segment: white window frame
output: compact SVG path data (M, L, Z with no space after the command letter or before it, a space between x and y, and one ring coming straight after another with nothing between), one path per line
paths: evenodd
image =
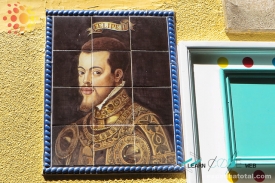
M192 162L199 160L200 153L198 141L198 134L196 118L195 93L194 93L193 68L192 61L190 55L190 50L199 49L235 49L274 49L274 57L275 55L275 42L241 42L231 41L233 42L225 41L217 41L213 42L205 41L180 41L178 45L178 56L180 88L181 93L182 115L183 127L184 141L185 161L187 161L190 156L194 156ZM194 168L190 169L186 165L186 174L187 182L194 183L204 183L200 168ZM220 180L223 182L224 178Z

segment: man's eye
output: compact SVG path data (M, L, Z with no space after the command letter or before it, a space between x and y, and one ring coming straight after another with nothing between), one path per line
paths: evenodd
M102 73L99 71L93 71L93 75L100 75Z
M82 71L78 71L79 76L86 74Z

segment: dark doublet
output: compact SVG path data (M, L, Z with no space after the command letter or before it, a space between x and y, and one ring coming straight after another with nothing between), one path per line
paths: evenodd
M175 154L168 135L161 125L159 117L156 114L136 103L132 103L132 99L127 95L126 90L122 89L107 101L100 110L96 108L91 112L76 122L66 126L62 129L57 138L55 144L55 152L53 152L53 166L62 165L76 166L79 165L128 165L157 164L175 164Z

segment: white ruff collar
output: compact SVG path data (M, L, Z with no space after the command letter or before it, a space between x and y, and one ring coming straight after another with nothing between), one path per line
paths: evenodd
M122 81L122 83L113 89L109 94L103 101L102 103L96 106L99 110L101 110L103 106L106 102L107 100L113 96L125 85L125 81Z

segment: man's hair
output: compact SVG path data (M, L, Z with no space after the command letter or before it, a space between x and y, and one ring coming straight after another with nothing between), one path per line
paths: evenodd
M125 51L127 50L124 44L118 40L114 38L106 37L101 37L99 38L95 38L90 40L83 45L81 49L81 52L89 53L93 52L102 51L106 51L110 52L110 55L107 61L111 68L111 72L114 73L116 69L122 69L125 74L130 61L130 56L129 51Z

